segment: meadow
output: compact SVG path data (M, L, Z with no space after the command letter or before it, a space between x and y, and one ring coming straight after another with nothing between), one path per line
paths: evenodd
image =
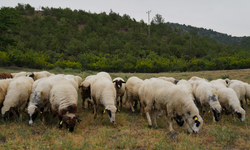
M180 127L174 122L173 126L175 133L170 133L165 116L157 119L158 128L149 128L147 121L143 118L138 110L134 113L131 112L128 103L122 108L120 112L116 114L116 124L114 127L110 122L107 114L98 114L97 119L93 119L92 109L83 110L81 107L82 100L79 93L78 102L78 113L82 121L76 124L75 130L72 134L66 130L65 126L61 129L58 128L59 119L48 116L44 124L39 117L36 119L33 126L29 126L27 116L21 121L16 117L12 118L6 123L0 118L0 149L75 149L137 149L141 150L148 149L193 149L250 149L250 122L249 120L250 106L245 106L246 112L246 118L245 122L241 122L238 118L233 119L232 115L223 116L219 122L213 123L211 114L207 112L204 117L204 125L198 134L187 133L186 126ZM240 70L201 71L197 72L175 72L153 73L110 73L112 78L121 77L126 80L133 75L143 79L162 76L173 77L177 79L188 79L193 76L197 76L211 80L221 78L237 79L250 83L250 69L244 69ZM98 72L88 71L81 72L80 70L55 68L47 71L57 74L61 73L68 74L78 75L84 78L89 75L95 74ZM0 68L0 72L39 71L41 70L26 69L24 68L8 67L10 68Z

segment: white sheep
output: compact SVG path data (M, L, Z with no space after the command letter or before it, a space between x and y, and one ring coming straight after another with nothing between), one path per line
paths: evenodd
M227 89L225 80L220 79L214 80L210 81L210 83L212 83L217 90L218 94L218 99L223 109L224 108L227 115L228 113L229 112L233 112L231 113L237 114L238 118L242 121L246 120L245 119L245 113L244 109L240 106L240 102L235 91L231 88L228 88Z
M135 112L135 110L137 107L137 103L140 102L139 95L138 96L138 91L140 87L144 81L141 79L137 77L133 76L134 77L131 77L127 80L125 88L126 94L125 103L125 105L128 100L132 111L133 112ZM133 107L133 103L135 102L135 104Z
M64 77L72 81L73 83L74 81L74 85L76 89L77 91L80 86L82 82L82 78L79 76L69 75L65 75Z
M203 80L208 82L208 80L204 78L201 78L197 76L195 76L191 77L188 81L196 81Z
M107 77L107 74L97 74L91 84L91 100L93 101L94 107L94 118L98 117L97 116L97 111L102 112L103 112L104 109L107 113L111 123L115 124L115 116L117 109L115 105L116 95L116 91L114 86L112 82L112 80L108 79L112 77Z
M45 114L49 112L50 108L49 95L50 97L50 91L52 87L58 80L61 80L65 77L62 75L53 75L55 76L46 77L36 80L33 85L32 92L31 97L30 95L30 100L28 108L29 121L29 125L32 125L38 114L42 113L42 118L44 123L45 119Z
M8 90L4 100L2 109L1 109L4 120L5 120L9 117L10 117L14 114L20 114L20 118L22 121L22 115L27 105L30 94L32 89L33 79L30 78L25 76L23 76L12 80L9 84Z
M220 104L218 100L218 95L215 88L214 87L211 83L204 80L197 80L194 82L192 82L193 86L193 92L195 96L195 99L197 103L198 107L201 107L201 112L203 117L205 112L205 107L209 107L212 113L213 117L213 121L219 121L219 117L222 109Z
M11 75L12 75L14 79L22 76L26 76L27 74L27 72L20 72L18 73L11 73Z
M125 88L126 84L125 84L126 82L120 77L116 77L118 78L113 79L114 86L116 90L116 105L118 108L118 112L122 106L122 97L124 96L125 92ZM119 99L120 97L120 101Z
M169 125L170 132L174 131L173 130L172 125L172 119L176 117L177 116L184 120L185 123L188 131L197 133L199 131L203 124L203 119L200 117L198 109L195 105L191 96L187 89L183 86L178 85L174 85L173 83L156 79L150 80L152 79L149 80L144 82L141 86L138 92L139 92L139 96L142 104L142 112L144 115L145 113L149 123L149 126L152 126L151 118L150 117L149 112L153 110L153 122L156 127L157 127L156 118L158 110L164 110L168 113L166 113L167 117L167 121ZM190 128L191 125L192 131Z
M3 79L5 80L0 80L0 110L2 108L3 102L7 93L7 90L9 86L9 83L13 80L11 79Z
M26 76L30 77L34 79L34 81L44 77L48 77L52 75L55 75L50 73L51 72L46 71L42 71L40 72L27 72Z
M62 128L64 122L71 133L72 132L73 132L77 121L79 122L78 116L77 113L77 107L78 95L77 91L75 87L75 83L70 80L66 78L65 79L59 80L54 84L50 92L50 96L49 101L50 99L51 109L52 113L58 116L59 118L60 123L59 124L59 128Z
M82 104L82 109L86 108L85 107L85 99L90 98L91 98L91 89L90 91L91 83L91 79L95 79L93 77L96 75L89 75L91 76L87 76L83 82L81 83L80 88L80 93L83 101ZM88 107L92 106L91 105L91 104L88 100Z
M171 82L175 84L176 84L180 81L172 77L157 77L160 79Z
M111 81L112 81L112 79L110 75L108 74L110 73L104 72L100 72L96 74L99 76L100 75L105 77Z

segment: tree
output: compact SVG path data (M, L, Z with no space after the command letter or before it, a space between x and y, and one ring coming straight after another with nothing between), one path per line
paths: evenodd
M159 14L155 14L157 15L153 18L153 21L154 23L159 25L160 24L164 23L164 18L161 17L163 16Z
M13 34L17 34L17 33L12 27L19 25L18 24L16 18L18 15L17 10L16 12L13 8L3 7L0 11L0 51L7 51L7 46L10 45L16 46L15 45L17 44L15 39L12 37L10 36Z

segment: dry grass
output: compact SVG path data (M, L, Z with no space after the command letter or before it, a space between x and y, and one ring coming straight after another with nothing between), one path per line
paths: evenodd
M28 126L28 119L26 118L21 122L16 118L12 118L9 122L5 123L0 119L0 149L142 149L215 149L250 149L250 132L249 130L250 126L249 116L250 108L246 107L246 122L240 122L239 119L233 119L231 115L225 116L217 123L213 123L211 114L205 114L203 127L198 134L188 134L185 127L179 127L175 122L174 125L175 134L169 132L165 117L158 118L157 120L159 128L157 129L148 127L147 122L140 114L138 111L133 114L130 110L128 104L116 115L116 126L111 125L106 114L102 115L100 113L95 121L93 118L92 109L84 110L84 111L80 108L82 100L79 96L79 114L82 122L77 124L74 133L69 133L64 126L61 130L57 128L58 121L57 118L49 117L44 125L38 117L33 126ZM194 75L203 77L209 80L225 77L229 77L231 79L238 79L250 83L250 69L246 69L244 70L233 70L211 71L191 72L177 73L179 72L167 73L110 73L113 78L119 76L126 80L132 76L137 76L143 79L152 77L169 76L179 79L188 79ZM59 68L49 71L55 73L61 73L79 75L83 78L91 74L96 74L96 72L89 71L78 73L77 71L67 72ZM20 72L20 70L13 70L0 68L0 72ZM24 71L33 71L30 69L21 69Z

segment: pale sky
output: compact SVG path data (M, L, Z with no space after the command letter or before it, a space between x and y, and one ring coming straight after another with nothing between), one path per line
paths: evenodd
M18 3L29 4L37 9L41 6L45 7L64 8L68 7L69 8L79 10L79 9L87 11L85 12L98 13L105 12L109 15L110 10L117 13L120 15L126 14L135 19L139 21L143 19L146 24L148 21L147 11L151 10L150 16L151 20L156 14L160 14L164 18L165 22L169 22L182 24L189 25L196 27L200 27L213 30L218 32L227 34L233 36L250 36L250 0L125 0L58 0L0 0L0 7L15 7Z

